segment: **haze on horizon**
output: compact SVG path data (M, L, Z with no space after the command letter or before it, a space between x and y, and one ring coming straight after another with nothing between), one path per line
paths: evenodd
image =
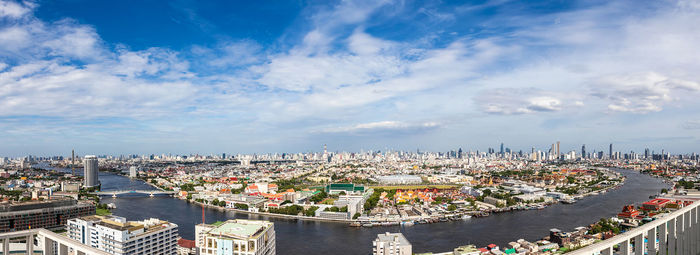
M645 148L680 153L696 151L700 142L700 50L700 1L527 1L490 0L459 3L433 1L276 1L274 5L240 1L89 1L85 0L23 1L0 0L0 156L67 155L73 147L82 154L221 153L299 152L320 151L324 143L333 151L386 150L438 150L495 148L502 142L514 150L547 149L553 141L562 141L562 150L578 149L585 143L589 151L604 150L613 142L616 150L642 152Z

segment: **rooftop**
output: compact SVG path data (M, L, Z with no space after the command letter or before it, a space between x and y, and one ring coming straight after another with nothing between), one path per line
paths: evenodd
M239 220L230 220L225 222L221 223L215 228L208 232L211 234L216 235L227 236L237 238L249 238L255 236L267 228L271 227L272 223L265 221Z

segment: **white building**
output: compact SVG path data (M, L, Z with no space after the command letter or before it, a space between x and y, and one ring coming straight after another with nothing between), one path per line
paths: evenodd
M87 155L84 159L84 186L87 187L94 187L99 185L98 172L98 160L96 156L92 155Z
M135 166L131 166L129 170L130 170L129 178L133 178L137 177L138 173L137 174L138 168Z
M176 254L177 250L178 228L176 224L152 218L144 221L126 221L126 218L115 216L86 216L84 217L68 220L67 225L68 237L84 244L107 252L111 254L120 255L124 254L143 255L157 254L164 255Z
M195 228L196 243L198 247L200 255L214 254L219 255L272 255L276 254L276 250L274 224L268 221L248 220L237 219L213 224L199 224Z
M400 233L391 233L387 232L384 234L379 234L373 243L373 255L412 255L412 246L404 236Z
M378 182L384 184L418 184L422 183L422 181L421 177L413 175L389 175L385 176L380 176L376 177Z

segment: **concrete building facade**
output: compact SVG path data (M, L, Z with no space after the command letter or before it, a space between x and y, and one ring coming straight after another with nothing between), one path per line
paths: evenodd
M67 226L68 237L81 243L106 252L117 255L147 255L151 254L156 255L169 255L177 253L177 240L179 236L177 224L152 218L144 221L126 221L126 218L115 216L87 216L69 220Z

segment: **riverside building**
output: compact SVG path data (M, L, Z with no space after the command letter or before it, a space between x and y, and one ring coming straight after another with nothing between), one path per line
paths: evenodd
M400 233L391 233L387 232L384 234L378 234L377 237L373 243L373 255L412 255L412 246L408 240Z
M69 220L67 225L68 237L81 243L115 255L123 255L127 254L134 255L169 255L177 253L178 225L173 223L153 218L141 221L127 221L124 217L114 216L86 216L80 218Z
M92 155L87 155L84 159L84 186L87 187L94 187L99 185L98 174L98 160L96 156Z
M195 242L198 247L200 255L212 254L221 255L272 255L276 254L276 250L274 224L268 221L250 220L245 220L237 219L211 224L198 224L195 228Z
M25 230L32 228L39 228L56 229L64 227L68 219L95 214L96 210L94 205L87 203L80 203L72 199L62 199L52 199L45 201L34 201L0 205L0 233Z

